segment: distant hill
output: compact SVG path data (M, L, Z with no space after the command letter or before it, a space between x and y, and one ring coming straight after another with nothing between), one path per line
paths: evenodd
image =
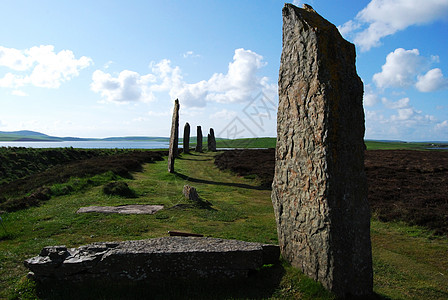
M23 130L22 131L18 131L8 132L0 131L0 141L62 141L62 139L61 138L49 136L45 134L33 131Z
M10 132L0 131L0 141L28 142L32 141L41 142L47 142L78 141L157 141L164 142L169 141L169 138L161 137L143 137L139 136L127 137L112 137L99 139L95 138L89 138L67 137L57 137L51 136L38 132L26 130L20 131L14 131Z

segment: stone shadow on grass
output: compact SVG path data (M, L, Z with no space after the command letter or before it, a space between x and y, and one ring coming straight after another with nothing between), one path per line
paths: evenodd
M125 284L121 284L117 282L111 283L106 281L100 282L93 281L88 283L82 284L63 282L56 282L38 283L36 287L37 294L40 298L47 299L254 299L269 298L273 297L280 286L281 279L285 273L284 267L280 263L273 265L267 265L257 271L250 273L247 279L231 280L184 280L152 282L144 281Z
M175 171L173 174L180 178L191 182L207 184L225 186L235 187L248 189L257 190L270 190L270 188L262 185L260 186L252 186L247 184L237 183L220 182L190 177L181 173Z

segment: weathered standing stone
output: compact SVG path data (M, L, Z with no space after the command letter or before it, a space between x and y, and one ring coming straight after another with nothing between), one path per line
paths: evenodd
M202 152L202 136L203 138L202 133L201 126L197 126L197 143L195 149L196 152Z
M190 126L188 122L187 122L184 127L183 144L183 152L185 153L189 153L189 148L190 130Z
M278 262L279 254L278 246L273 245L222 239L172 236L145 240L114 242L98 242L74 248L67 248L63 246L51 246L43 248L39 256L28 259L23 263L31 272L30 277L42 282L54 280L72 282L93 282L97 281L118 283L125 282L146 281L153 282L157 281L164 282L187 279L203 280L208 279L238 279L247 277L250 271L259 269L265 264L272 264Z
M177 148L178 146L178 138L179 116L179 102L176 98L173 110L172 123L170 138L169 152L168 157L168 171L171 173L175 172L174 171L174 162L178 152Z
M208 146L208 150L211 151L216 151L216 142L213 128L210 128L210 133L208 135L208 142L207 140Z
M372 290L372 274L370 232L370 212L367 200L367 187L364 169L364 116L362 104L363 86L355 67L355 46L341 37L336 27L320 16L308 5L303 10L287 3L283 9L283 47L279 77L279 104L277 122L276 164L272 195L282 256L339 296L371 294Z

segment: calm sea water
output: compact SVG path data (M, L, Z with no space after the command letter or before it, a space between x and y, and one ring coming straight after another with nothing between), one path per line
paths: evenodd
M39 148L63 148L68 147L79 148L92 149L96 148L127 149L169 149L169 142L160 142L152 141L148 142L132 141L66 141L64 142L0 142L0 147L16 147Z

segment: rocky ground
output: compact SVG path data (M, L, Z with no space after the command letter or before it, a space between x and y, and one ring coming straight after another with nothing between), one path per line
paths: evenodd
M433 230L438 234L448 234L448 152L401 150L372 150L366 152L365 165L369 188L368 196L373 215L383 221L402 220L412 225L421 225ZM274 149L266 149L262 150L229 150L216 157L215 164L221 169L229 169L243 176L248 176L254 174L260 179L263 188L270 188L274 172L274 166L275 158Z

